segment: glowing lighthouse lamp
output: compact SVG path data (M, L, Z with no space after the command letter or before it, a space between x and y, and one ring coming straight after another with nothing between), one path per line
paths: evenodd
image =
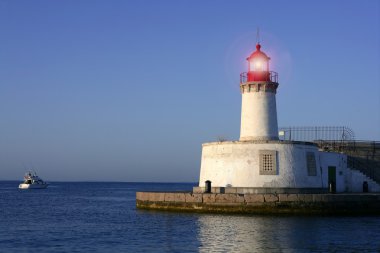
M270 58L263 52L261 50L261 46L258 42L256 46L256 51L251 54L247 59L248 63L248 72L241 73L240 87L242 95L242 103L241 124L240 141L259 140L278 140L278 130L276 104L276 100L275 96L278 85L278 74L269 70L269 62Z
M249 72L247 73L248 77L248 81L269 81L269 62L270 58L264 53L260 50L262 45L258 44L256 46L256 51L251 54L247 59L249 64Z

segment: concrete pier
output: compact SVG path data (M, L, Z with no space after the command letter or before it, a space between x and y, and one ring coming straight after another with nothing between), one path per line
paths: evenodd
M263 193L246 193L242 194L236 193L204 193L182 192L136 192L136 204L137 208L146 209L174 211L197 212L228 213L253 214L294 214L317 215L380 215L380 193L355 193L350 194L306 193L297 194L293 193L288 194L284 193L277 194L271 193L267 194Z

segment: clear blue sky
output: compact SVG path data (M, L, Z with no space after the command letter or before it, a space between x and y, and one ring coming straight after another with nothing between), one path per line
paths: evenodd
M278 120L280 126L347 126L353 129L358 139L380 140L380 1L185 1L77 1L34 1L0 0L0 179L21 179L26 169L32 166L47 180L74 181L198 181L202 144L222 136L232 140L239 138L241 97L239 90L239 74L247 69L245 58L254 50L257 26L261 28L262 48L272 59L271 69L279 72L280 87L277 94Z

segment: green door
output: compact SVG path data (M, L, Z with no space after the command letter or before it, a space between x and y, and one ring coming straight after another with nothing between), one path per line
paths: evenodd
M329 188L332 187L330 190L332 190L332 192L336 192L336 167L334 166L328 166L328 182ZM332 186L329 185L332 184Z

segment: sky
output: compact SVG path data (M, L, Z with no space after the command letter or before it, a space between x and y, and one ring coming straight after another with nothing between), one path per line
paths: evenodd
M0 0L0 180L20 180L27 169L34 169L46 181L195 182L199 180L202 143L215 141L220 137L237 141L240 131L241 95L239 89L239 74L247 70L246 57L255 50L256 31L259 26L262 50L271 57L271 70L278 72L280 85L277 94L277 109L279 126L346 126L351 128L359 140L380 140L380 1L373 0L285 1L185 1L72 0L58 1Z

